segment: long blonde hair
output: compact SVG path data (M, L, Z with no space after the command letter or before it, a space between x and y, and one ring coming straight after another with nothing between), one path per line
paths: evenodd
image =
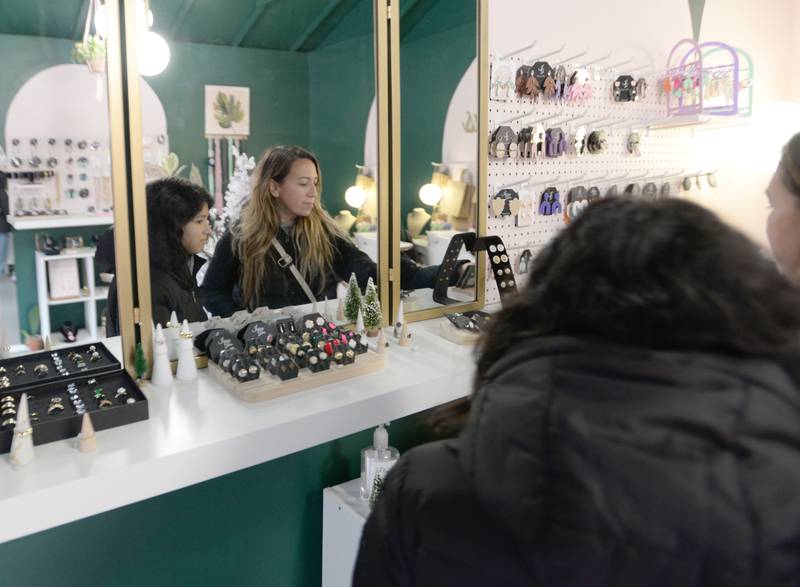
M252 192L250 200L242 210L240 218L232 227L233 246L241 264L240 286L241 300L250 310L263 304L260 291L267 276L267 260L273 240L280 229L280 219L276 198L272 197L269 190L271 180L281 184L289 173L294 162L300 159L306 159L314 163L318 176L318 195L309 216L296 218L292 236L295 252L295 263L306 281L311 284L317 279L319 283L318 295L324 291L328 275L332 272L335 237L347 239L347 235L321 206L322 177L318 161L314 154L300 147L292 146L274 146L263 154L252 176Z

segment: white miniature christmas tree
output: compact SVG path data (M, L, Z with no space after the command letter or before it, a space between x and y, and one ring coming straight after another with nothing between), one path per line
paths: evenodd
M193 350L193 334L188 324L188 320L184 320L178 339L178 363L176 375L176 379L180 381L192 381L196 379L197 375L197 370Z
M370 277L367 284L363 305L364 319L364 323L368 335L375 336L383 324L383 318L377 288Z
M18 467L23 466L31 462L34 458L33 433L29 416L27 393L23 393L17 408L16 419L16 424L13 431L10 453L10 460L13 465Z
M84 413L83 415L81 431L78 436L78 447L79 451L85 453L94 452L97 447L95 433L89 413Z
M347 294L344 300L344 315L345 319L351 322L355 322L362 304L361 292L354 272L352 273L349 280L347 288Z
M225 204L221 218L223 225L228 226L240 217L242 206L249 200L251 191L250 176L250 172L254 169L256 165L253 157L249 157L244 153L240 153L234 147L233 154L235 161L235 170L226 190L224 197Z
M158 386L166 386L171 384L173 379L167 351L167 345L162 328L160 323L156 325L153 342L153 366L151 378L151 383Z
M409 332L407 323L404 322L402 326L399 338L399 345L405 347L411 345L411 336Z
M361 309L359 307L357 316L355 329L356 333L364 335L365 329L363 314Z

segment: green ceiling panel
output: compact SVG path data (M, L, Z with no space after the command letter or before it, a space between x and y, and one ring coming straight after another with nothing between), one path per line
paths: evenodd
M329 46L372 33L373 19L373 0L224 0L149 0L154 17L153 30L170 41L288 51L309 52L324 46ZM82 34L89 0L0 0L0 34L22 35L66 39L79 39ZM406 11L404 34L408 34L429 11L438 7L442 26L457 27L464 23L464 14L474 10L473 1L445 2L438 0L403 0L402 10Z

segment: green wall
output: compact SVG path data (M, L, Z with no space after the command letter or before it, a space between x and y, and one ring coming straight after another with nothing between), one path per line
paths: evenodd
M197 163L205 180L207 167L207 142L204 137L204 85L237 85L251 87L251 137L247 144L248 151L256 157L270 145L281 143L309 145L309 109L308 62L305 54L185 43L170 43L172 61L163 74L146 79L160 99L166 111L171 150L177 153L182 163ZM54 65L68 63L72 42L68 40L11 35L0 35L0 55L14 56L6 60L0 80L0 138L4 142L5 119L9 104L22 85L38 72ZM36 286L32 245L35 231L14 233L14 252L17 271L17 305L21 329L30 330L27 318L28 309L36 303ZM83 309L81 305L53 307L51 318L54 327L67 318L83 324ZM103 230L95 228L46 231L53 236L78 234L89 236Z
M431 161L441 161L443 132L448 107L454 91L476 54L476 19L474 2L427 2L429 10L416 19L412 10L401 26L401 99L402 135L401 222L404 227L406 216L413 207L425 207L418 198L419 189L431 179L432 170Z
M174 492L0 545L0 566L4 576L21 585L56 585L60 587L94 585L221 585L314 586L321 584L322 489L358 477L360 469L360 450L373 442L371 429L338 440ZM390 443L403 451L430 438L422 414L396 421L390 428Z

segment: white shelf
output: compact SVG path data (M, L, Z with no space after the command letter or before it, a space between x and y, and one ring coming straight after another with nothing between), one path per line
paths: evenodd
M83 303L92 299L91 297L82 295L73 297L60 299L53 299L48 297L48 305L51 306L71 304L78 303Z
M74 259L94 257L95 251L95 247L84 247L77 249L75 253L54 254L50 255L37 251L36 254L41 256L44 261L48 261L70 259Z
M92 215L51 215L29 216L16 216L8 215L6 218L15 230L36 230L41 229L64 228L88 226L104 226L113 224L113 215L104 216Z

